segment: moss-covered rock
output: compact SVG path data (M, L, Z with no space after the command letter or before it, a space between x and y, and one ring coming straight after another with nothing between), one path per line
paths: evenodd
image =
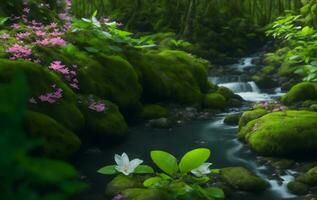
M291 90L284 96L282 98L283 103L287 104L287 105L302 101L309 100L317 100L317 88L316 84L308 82L302 82L304 83L300 83L291 88Z
M308 111L286 111L284 112L276 112L268 114L258 119L251 121L239 131L239 137L247 142L253 150L262 155L273 156L305 156L317 153L317 113Z
M128 189L123 191L122 194L123 199L132 200L170 200L174 199L168 193L163 190L159 189L148 189L135 188L131 189Z
M299 195L305 195L309 192L309 188L306 184L296 181L293 181L289 182L287 186L290 191L292 191L292 193Z
M252 192L261 191L265 190L268 186L267 182L266 182L259 177L255 175L248 170L242 167L227 167L229 168L224 168L220 170L220 177L225 183L229 185L235 189Z
M217 109L222 109L226 107L226 99L221 94L217 93L210 93L206 95L203 102L203 106L206 108Z
M30 104L30 109L39 112L46 114L54 119L63 125L67 128L71 130L77 130L83 126L84 120L82 113L79 110L77 106L77 98L74 92L61 80L59 76L49 70L45 67L30 62L20 61L12 61L5 59L0 59L0 82L3 83L7 82L14 77L17 72L22 72L26 75L28 86L30 90L30 96L35 98L39 102L36 104ZM55 103L51 104L44 102L40 102L37 98L42 95L55 91L52 85L56 85L57 88L61 88L63 90L63 94L62 98Z
M225 97L226 100L228 100L232 98L235 98L236 96L230 89L222 86L220 86L217 91L220 95L221 94L224 98Z
M241 115L239 112L238 114L234 114L226 116L224 120L224 123L228 125L238 125L239 123L239 122Z
M309 170L307 170L309 171L301 175L296 178L296 181L307 184L307 185L312 186L317 186L317 166L313 168Z
M82 131L85 136L90 138L97 139L101 142L105 139L114 138L119 138L124 136L127 134L128 128L124 118L116 105L109 101L101 100L97 102L105 105L105 110L101 112L98 112L89 108L91 103L89 101L86 97L81 97L80 108L85 118L85 127L84 131Z
M141 111L140 117L143 119L147 119L147 120L151 119L155 119L167 117L169 114L169 110L159 105L145 105L143 108L142 113Z
M123 58L119 56L110 56L99 53L94 55L90 55L82 51L80 51L73 46L69 46L68 48L62 50L53 48L39 47L37 51L43 56L47 56L50 62L54 60L61 60L66 65L70 66L74 64L78 66L78 77L80 89L80 93L87 95L93 94L101 98L109 100L118 105L121 111L125 114L133 115L136 112L140 111L141 107L140 98L142 90L141 86L139 83L136 72L132 66Z
M127 56L130 63L134 66L138 73L144 90L143 93L143 97L147 102L170 101L183 104L200 104L204 93L208 92L210 88L210 84L207 79L206 65L194 57L184 52L178 51L171 51L152 51L145 54L141 54L137 52L129 52Z
M134 188L142 188L143 186L143 182L145 179L144 177L138 176L131 176L117 175L112 181L107 184L105 193L107 194L105 195L112 197L121 192L127 189Z
M241 129L243 127L249 122L253 120L261 117L267 114L268 112L267 110L263 109L254 109L256 110L247 111L243 113L239 121L239 129Z
M76 152L80 148L81 142L79 138L72 132L64 127L53 119L46 115L40 113L28 111L25 117L24 123L24 127L26 131L30 136L38 138L43 138L44 140L43 148L44 154L52 157L61 158L65 158L71 155Z

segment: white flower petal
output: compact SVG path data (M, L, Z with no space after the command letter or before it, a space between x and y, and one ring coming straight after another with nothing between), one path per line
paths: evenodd
M123 164L122 157L120 155L116 154L115 154L114 158L116 163L118 166L122 166Z
M129 165L129 161L130 163L128 155L124 152L121 157L122 157L122 161L123 165Z
M139 165L143 163L143 160L137 159L133 159L129 164L129 171L131 171L131 173L135 171L135 170Z

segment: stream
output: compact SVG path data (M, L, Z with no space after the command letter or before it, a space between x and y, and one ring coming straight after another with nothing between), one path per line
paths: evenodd
M263 193L257 194L249 199L265 200L296 199L296 196L289 193L286 186L288 182L292 180L295 173L291 170L285 171L284 176L272 178L273 170L258 163L256 155L236 138L238 127L234 126L225 125L223 121L226 115L240 112L249 108L246 106L238 109L232 109L225 113L220 113L207 120L190 122L180 125L168 130L164 129L154 129L143 126L131 127L129 137L120 144L114 147L104 150L95 147L87 149L81 153L80 158L75 161L75 165L83 176L84 180L91 184L91 189L85 193L81 195L80 199L87 200L105 200L104 193L106 184L110 178L99 174L95 171L105 165L114 164L113 155L125 152L132 158L140 158L147 164L151 163L149 156L150 150L162 150L170 152L179 158L186 152L195 148L204 147L211 149L212 153L211 160L213 168L218 168L234 166L242 166L249 169L269 182L271 187ZM272 91L261 91L254 82L250 81L247 77L239 75L232 75L220 77L209 77L209 80L221 86L227 87L244 98L245 100L253 102L270 100L281 96L282 94L279 88ZM252 62L257 55L241 59L239 63L229 66L234 70L242 72L247 68L256 67Z

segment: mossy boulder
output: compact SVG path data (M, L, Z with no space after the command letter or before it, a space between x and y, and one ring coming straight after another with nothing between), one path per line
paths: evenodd
M313 168L309 170L307 170L309 171L301 175L296 178L296 181L306 184L310 186L317 186L317 166Z
M67 66L78 65L78 77L81 94L88 95L92 94L104 99L109 100L118 105L123 114L133 115L135 113L140 111L141 107L140 98L142 91L136 72L132 66L125 59L120 56L111 56L100 53L91 55L79 50L74 46L69 45L68 47L62 50L54 48L38 47L37 51L43 56L46 56L49 60L49 62L56 60L60 60Z
M203 93L207 93L211 87L209 81L208 83L206 65L194 57L182 51L174 51L166 50L164 51L151 51L143 54L133 51L128 53L127 56L128 61L134 66L138 74L143 87L143 99L147 102L169 101L182 104L200 104L203 97Z
M174 199L168 193L161 189L146 189L138 188L134 188L132 189L128 189L123 191L122 194L123 199L132 200L170 200Z
M12 61L5 59L0 59L0 82L5 83L11 80L17 73L22 72L25 74L30 92L30 96L35 98L38 103L36 104L29 104L29 109L46 114L54 119L70 130L77 130L82 127L84 122L84 118L82 114L79 110L77 106L77 97L73 91L61 80L59 76L47 69L46 67L29 62L21 61ZM62 98L55 103L50 104L46 102L40 102L38 99L39 96L55 91L52 85L56 85L57 88L61 88L63 90L63 94Z
M140 115L141 118L144 119L148 120L153 119L163 118L168 116L169 114L169 110L159 105L145 105Z
M234 114L226 116L224 120L224 123L228 125L238 125L239 123L239 122L241 115L239 112L238 114Z
M296 181L292 181L290 182L289 182L287 186L290 191L295 194L300 195L305 195L309 192L309 188L306 184Z
M236 96L230 89L222 86L220 86L217 91L217 93L221 94L224 98L225 97L226 100L228 100L232 98L235 98Z
M97 112L97 111L90 108L89 100L85 97L81 97L80 108L85 118L85 127L82 133L87 135L83 135L85 137L97 139L101 142L105 139L114 138L120 138L126 135L128 130L127 124L124 118L116 105L109 101L99 100L98 103L105 105L105 110L101 112Z
M300 83L292 87L290 91L284 96L282 98L282 102L288 105L303 101L308 100L317 100L317 85L313 83L307 82L302 82L304 83Z
M225 97L218 93L210 93L206 95L203 102L203 106L206 108L217 109L224 109L226 106L226 101Z
M290 157L299 156L306 156L316 154L317 150L317 113L308 111L287 111L283 112L276 112L268 114L258 119L251 121L239 131L239 138L247 142L251 148L261 155L272 156L286 156Z
M77 135L72 132L64 127L53 119L46 115L41 113L33 112L30 111L26 113L24 123L24 127L26 131L31 137L41 138L45 139L42 147L45 155L52 157L59 158L66 158L76 152L80 148L81 142Z
M239 129L241 129L243 127L249 122L256 119L261 117L267 114L268 112L267 110L259 108L260 109L257 109L249 111L244 112L239 120Z
M112 197L121 192L127 189L134 188L142 188L143 186L143 182L145 179L144 177L140 176L131 176L117 175L112 181L107 184L105 193L106 193L107 196Z
M261 191L265 190L268 186L268 183L248 170L242 167L227 167L229 168L224 168L220 170L220 179L233 188L239 190L253 192Z

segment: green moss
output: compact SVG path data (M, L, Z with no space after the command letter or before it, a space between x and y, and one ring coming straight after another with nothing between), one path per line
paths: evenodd
M225 96L224 98L221 94L217 93L209 93L211 94L207 94L205 97L203 104L205 108L220 109L222 109L226 107L226 101Z
M306 195L309 191L309 187L307 185L297 181L291 181L287 186L289 190L293 192L294 194L301 195Z
M317 88L316 84L308 82L302 82L304 83L300 83L291 88L291 90L284 96L282 98L283 103L288 104L288 105L291 104L302 101L309 100L317 100Z
M55 84L59 88L63 88L63 97L53 104L39 102L38 104L32 105L30 103L30 109L39 112L44 113L51 117L63 125L67 128L71 130L77 130L83 126L84 120L83 116L77 107L77 98L74 92L61 80L59 76L50 71L45 67L33 63L22 61L11 61L4 59L0 59L0 82L6 82L10 81L15 74L21 71L26 75L27 80L30 91L30 96L36 98L41 95L49 93L54 91L51 85Z
M268 186L267 182L266 182L259 177L253 174L248 170L242 167L227 167L229 168L225 168L221 169L220 174L220 178L226 183L235 189L246 191L261 191L265 190Z
M143 97L147 102L170 101L183 104L200 104L202 97L202 93L206 93L210 89L210 85L207 79L207 74L205 65L192 56L180 51L163 51L161 52L153 51L145 54L141 54L137 52L130 52L127 56L129 61L135 68L138 72L144 90L143 93Z
M128 189L123 191L122 193L123 199L136 200L170 200L174 199L166 192L160 189L148 189L134 188L132 189Z
M145 179L144 177L138 176L131 176L117 175L112 181L107 184L106 190L106 194L107 196L112 197L116 195L118 193L130 188L142 188L143 186L143 182Z
M147 120L151 119L155 119L167 117L169 115L169 111L165 108L159 105L148 105L144 106L141 114L141 118L143 119L147 119Z
M222 96L226 98L226 100L228 100L232 98L235 98L236 96L231 90L225 87L222 87L222 86L218 88L217 92L222 95Z
M109 100L118 105L121 111L125 114L133 114L141 109L140 97L142 90L141 86L139 83L137 75L133 67L123 58L119 56L108 56L101 53L100 54L90 55L82 51L80 51L73 46L67 46L69 47L62 50L42 47L38 50L44 56L48 57L51 61L56 60L60 60L64 63L69 66L76 64L78 67L78 76L80 89L80 93L87 95L93 94L101 98Z
M264 109L254 109L256 110L247 111L243 113L239 121L239 129L241 129L243 127L249 122L253 120L261 117L267 114L269 112Z
M224 120L224 123L230 125L238 125L241 115L239 112L238 114L234 114L226 116Z
M34 112L27 112L24 122L24 126L27 132L30 136L44 139L43 149L45 154L52 157L61 158L65 158L71 155L76 152L80 148L81 142L77 136L72 132L64 127L53 119L46 115L40 113Z
M239 131L239 138L244 139L250 146L253 149L258 153L262 155L273 156L287 156L291 157L298 156L305 156L313 154L317 151L317 112L301 111L287 111L283 112L277 112L271 113L250 122Z
M85 130L81 132L86 136L91 138L100 139L106 139L111 137L116 138L125 136L127 134L128 128L124 118L116 105L108 101L97 101L103 103L104 103L106 108L104 112L99 112L89 109L89 104L86 98L82 97L81 100L80 108L85 118Z
M317 166L309 170L305 174L301 175L300 176L296 178L296 181L306 184L310 186L317 186Z

